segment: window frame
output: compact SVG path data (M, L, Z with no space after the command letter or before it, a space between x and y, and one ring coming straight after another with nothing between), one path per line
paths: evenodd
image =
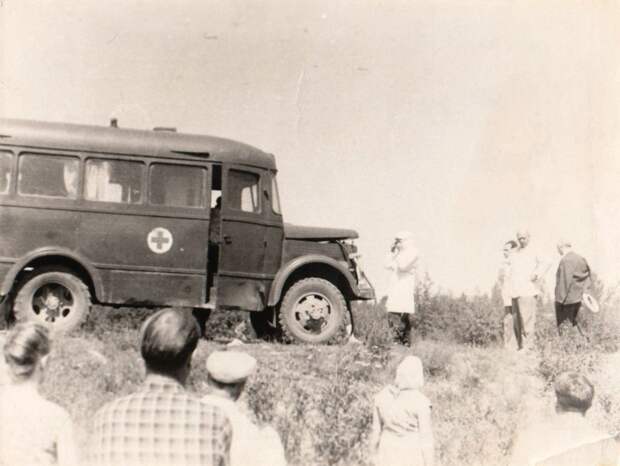
M0 158L4 154L9 155L9 173L8 184L6 192L0 192L0 196L7 196L12 194L15 190L15 181L16 179L15 174L17 169L16 164L17 157L13 151L8 150L4 149L0 149Z
M227 168L225 177L225 188L223 196L224 208L232 212L243 215L262 216L263 212L263 172L252 168L251 167L239 166L234 165ZM257 176L258 181L257 188L257 193L258 209L255 211L248 211L241 208L232 207L229 202L230 176L230 172L239 172Z
M282 216L282 207L281 200L279 192L279 187L277 181L277 171L270 171L270 197L269 199L271 207L271 210L273 214L278 216ZM274 200L277 200L277 203L279 210L274 209Z

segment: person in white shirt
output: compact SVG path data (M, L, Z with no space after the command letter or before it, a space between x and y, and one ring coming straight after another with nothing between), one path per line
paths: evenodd
M388 255L386 261L385 266L391 273L387 298L385 303L387 312L400 314L402 323L404 324L404 335L411 346L413 337L411 318L415 312L415 271L418 255L417 249L413 246L412 233L403 231L396 234L394 242Z
M537 298L540 293L539 281L545 273L545 264L539 258L529 244L531 235L525 230L520 230L517 234L517 239L519 243L519 249L512 255L510 285L512 296L512 303L515 316L515 327L518 349L532 350L534 345Z
M503 259L500 266L498 280L501 290L502 301L504 306L503 321L503 333L504 347L507 349L517 349L516 331L514 313L512 304L511 275L512 271L511 257L518 247L518 242L511 240L505 243L503 249Z
M47 328L35 323L23 323L15 326L8 334L4 346L4 357L9 380L0 393L0 465L50 465L71 466L77 464L77 450L75 445L73 424L67 411L58 405L43 398L39 392L39 384L42 378L50 347L50 343Z
M207 358L206 365L210 392L202 398L203 402L216 406L223 410L231 423L233 432L230 453L230 466L237 466L253 465L258 466L286 466L284 450L277 431L269 426L260 427L253 423L240 405L239 400L245 389L247 379L254 373L257 363L253 357L245 353L234 351L216 351Z

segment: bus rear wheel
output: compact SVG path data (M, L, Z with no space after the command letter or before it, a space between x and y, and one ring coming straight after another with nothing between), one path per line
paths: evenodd
M285 335L290 339L300 342L316 344L326 343L337 339L344 325L347 308L346 301L338 288L330 282L321 278L312 277L301 280L291 286L287 291L281 303L279 316L280 324Z
M91 304L91 297L87 286L76 276L67 272L51 271L43 271L27 279L20 287L16 295L14 305L14 314L17 322L33 321L45 325L55 332L68 333L78 328L87 318Z

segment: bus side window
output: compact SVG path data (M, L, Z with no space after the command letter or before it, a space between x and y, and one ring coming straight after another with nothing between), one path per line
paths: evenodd
M207 180L207 171L204 167L166 164L155 163L151 165L149 185L149 197L151 205L159 205L175 207L198 208L203 208L207 205L205 199Z
M142 199L142 179L144 172L144 164L137 162L132 162L120 160L89 159L86 164L85 189L85 199L94 201L133 204L139 204Z
M0 194L7 194L9 190L11 173L12 165L12 154L7 152L0 152Z
M77 194L79 163L78 158L43 154L26 154L20 154L19 162L18 191L20 195L76 199Z

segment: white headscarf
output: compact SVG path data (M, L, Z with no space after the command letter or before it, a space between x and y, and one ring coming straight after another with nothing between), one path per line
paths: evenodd
M410 355L410 356L405 357L396 370L395 385L399 390L416 389L420 389L424 385L423 366L421 361L418 357Z

